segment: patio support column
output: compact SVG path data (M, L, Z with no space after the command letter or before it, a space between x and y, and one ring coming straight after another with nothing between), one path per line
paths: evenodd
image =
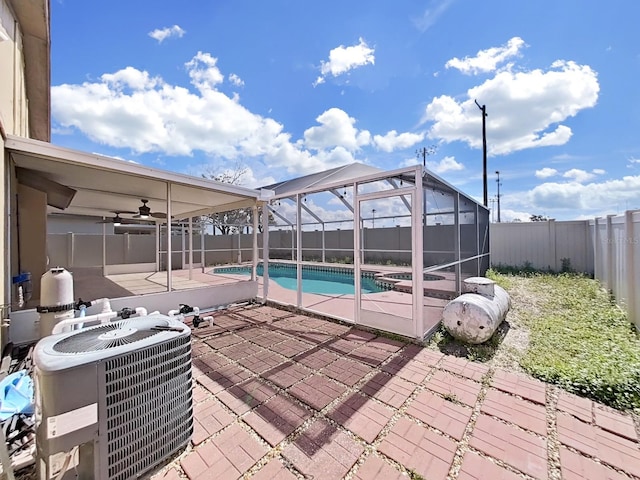
M296 242L297 240L296 249L297 282L297 307L302 307L302 263L301 265L302 257L302 223L301 219L302 213L301 198L301 194L296 194Z
M259 253L258 248L258 226L259 222L258 215L258 209L256 203L252 207L252 224L253 234L252 238L253 242L252 265L252 280L257 281L257 273L258 257Z
M185 228L184 223L180 222L181 238L181 269L185 269L184 268L186 261L186 247Z
M167 203L166 207L167 213L167 260L166 264L167 270L167 290L168 292L172 291L172 248L171 207L171 184L169 181L167 184Z
M461 283L462 266L460 262L461 256L461 246L460 244L461 240L460 217L460 196L457 192L454 196L454 228L455 242L454 246L455 250L455 259L457 263L455 267L455 276L456 294L460 296L462 288L461 289L462 281Z
M598 224L599 217L594 217L594 229L593 236L594 248L594 278L601 281L601 272L599 266L600 258L602 254L601 250L599 229Z
M423 220L427 220L423 215L423 200L424 195L423 182L423 170L422 166L417 166L415 173L415 192L412 203L412 254L413 262L412 271L413 287L412 291L413 313L413 319L416 330L416 338L421 341L425 335L424 322L424 302L423 298L424 294L424 263L423 259L424 255L424 227Z
M192 217L189 217L188 221L189 239L189 280L193 279L193 243L193 224Z
M160 223L156 222L155 224L156 238L155 236L156 252L156 272L160 271L160 248L161 242L160 244L161 227Z
M103 277L106 276L106 223L104 223L106 219L103 215L102 220L103 220L102 227L102 273Z
M201 239L200 252L200 254L201 270L203 274L205 271L205 223L202 219L200 222Z
M267 204L262 205L263 241L263 300L265 303L268 298L269 276L268 268L269 258L269 210Z

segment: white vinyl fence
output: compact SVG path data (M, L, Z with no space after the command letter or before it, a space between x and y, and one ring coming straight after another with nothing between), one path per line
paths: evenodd
M589 226L592 233L592 243L594 251L595 277L608 289L613 293L618 304L626 308L630 318L640 331L640 210L628 211L623 215L610 215L605 218L599 218L589 221Z
M612 292L618 304L628 312L629 318L640 331L640 210L586 221L557 221L514 223L495 223L490 225L491 266L529 266L536 269L545 270L562 271L563 267L569 267L575 271L592 275L601 282L603 286Z
M551 220L542 222L491 223L490 228L491 265L496 266L502 265L518 267L529 266L538 270L562 271L564 266L576 271L593 275L594 269L594 256L588 221L557 221Z

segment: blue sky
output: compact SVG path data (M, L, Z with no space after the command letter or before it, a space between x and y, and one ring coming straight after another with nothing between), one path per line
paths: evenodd
M526 219L533 213L560 219L590 218L640 207L640 31L634 23L640 16L640 3L632 1L544 0L523 2L451 0L344 1L304 2L290 0L138 1L85 2L78 0L51 1L52 143L138 162L149 166L196 175L245 168L242 185L255 187L357 161L388 170L417 163L416 150L434 145L437 152L427 158L430 169L468 194L482 200L481 114L474 101L487 105L489 197L496 195L495 171L500 170L503 220Z

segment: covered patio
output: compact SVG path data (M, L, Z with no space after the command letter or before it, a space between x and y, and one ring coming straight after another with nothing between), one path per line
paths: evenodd
M12 275L29 271L32 279L32 299L25 299L21 309L14 309L10 317L17 319L11 332L11 340L18 343L36 340L37 328L32 327L38 317L33 307L40 304L40 277L48 268L58 266L50 263L49 258L55 255L47 236L47 218L58 213L89 219L90 224L101 223L101 243L90 244L87 253L101 257L101 265L79 269L74 284L76 298L85 294L85 299L100 298L113 293L121 293L111 304L114 309L132 305L165 312L176 307L180 303L192 303L206 308L254 299L258 288L255 276L219 285L214 282L202 282L194 278L202 265L193 248L196 220L203 215L243 208L253 213L254 223L258 221L258 208L273 195L269 191L251 189L142 166L135 163L55 146L48 143L22 137L8 136L4 146L10 159L11 237ZM140 223L155 231L154 261L140 263L122 262L110 258L109 235L119 223L124 221ZM186 240L191 247L182 272L175 272L172 242L172 226L180 221L188 235ZM154 288L146 292L127 288L108 279L112 275L134 275L152 275ZM253 228L253 264L258 262L258 228ZM70 251L71 258L83 255L81 251Z

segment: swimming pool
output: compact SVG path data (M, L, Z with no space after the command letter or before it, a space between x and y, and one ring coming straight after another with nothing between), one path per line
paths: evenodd
M336 267L319 267L303 265L302 270L302 292L307 293L334 295L355 294L353 270L349 269ZM297 291L297 271L295 265L269 264L269 278L284 288ZM361 276L361 283L362 293L379 293L386 290L378 285L372 276ZM250 275L252 267L221 267L213 269L213 273L224 273ZM261 277L263 273L263 266L258 264L257 273Z

